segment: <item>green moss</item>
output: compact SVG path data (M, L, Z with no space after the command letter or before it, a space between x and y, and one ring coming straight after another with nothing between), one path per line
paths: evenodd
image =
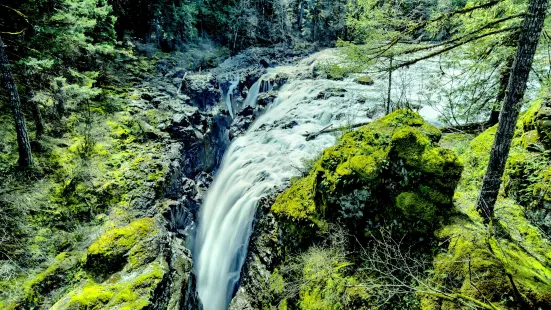
M508 200L499 200L496 207L496 214L500 220L494 230L488 230L480 217L474 216L469 219L458 217L452 218L452 223L437 232L437 236L443 240L448 240L449 244L447 251L437 256L434 263L435 273L433 279L442 285L455 288L453 292L487 302L509 306L518 305L517 297L511 285L510 275L523 296L523 301L535 308L545 308L551 306L551 270L548 266L550 245L536 228L532 226L524 216L521 208Z
M525 132L537 129L536 128L536 117L539 111L542 106L542 99L538 99L531 103L530 107L526 111L522 113L517 124L517 132Z
M522 134L520 138L520 146L527 150L531 148L536 147L539 143L540 145L540 139L539 134L537 130L531 130Z
M123 265L126 260L126 254L142 240L147 237L155 235L157 231L153 218L144 218L135 221L126 226L110 230L103 235L88 248L87 261L87 266L100 273L115 271ZM132 256L132 264L138 264L137 260L139 251L135 251Z
M25 308L31 308L40 306L44 301L46 296L59 289L61 289L65 286L80 281L84 275L81 269L84 253L80 252L71 252L73 253L61 252L55 259L46 270L38 274L23 284L24 294L19 303Z
M276 214L285 216L293 221L298 221L307 219L315 215L317 210L316 205L314 202L314 194L315 186L313 177L309 177L303 178L292 185L290 189L284 192L277 197L276 201L272 207L272 211Z
M117 278L111 284L109 280L101 284L93 281L89 281L82 286L69 293L55 304L51 309L53 310L70 309L142 309L149 307L151 304L154 291L159 284L163 279L168 270L168 266L164 263L156 261L137 271Z
M436 213L436 208L434 204L426 200L416 193L404 192L397 196L396 201L396 207L402 211L405 216L411 219L419 219L430 222L435 219Z
M369 231L372 226L357 227L363 217L375 226L380 222L398 220L405 224L401 227L406 231L410 229L405 223L416 211L412 208L424 208L423 215L419 217L419 221L430 222L436 217L449 213L453 192L463 169L461 161L451 150L440 148L436 143L441 137L440 131L427 123L417 114L407 110L399 110L355 131L345 133L336 145L325 150L317 162L313 166L308 176L293 182L289 189L279 195L272 207L272 211L277 216L293 224L289 231L299 233L297 226L321 228L318 224L339 219L359 232ZM396 208L396 198L403 192L409 192L425 204L419 205L406 204L403 195L399 201L404 203ZM425 224L410 228L418 233L428 226ZM309 239L303 235L301 239Z
M394 132L391 141L391 152L400 159L404 160L405 164L414 167L420 167L423 163L422 155L430 142L427 136L423 135L417 128L411 127L404 127Z
M354 80L355 82L364 85L373 85L374 83L373 79L369 76L366 75L364 76L359 77Z

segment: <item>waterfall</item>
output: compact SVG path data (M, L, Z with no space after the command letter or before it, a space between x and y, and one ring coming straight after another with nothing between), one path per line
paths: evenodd
M235 89L239 84L239 77L237 77L232 80L227 92L225 101L229 112L231 117L233 118L234 116L233 102L232 101L233 92Z
M315 99L320 92L328 88L351 83L322 80L293 81L282 88L276 101L268 111L255 122L245 135L234 140L225 155L215 180L211 186L199 214L199 222L194 253L199 294L205 310L226 310L238 283L241 269L245 260L254 217L258 200L271 189L284 185L290 178L299 173L294 167L300 167L302 158L310 158L335 142L335 137L331 135L324 135L312 141L306 141L304 134L318 131L330 124L340 126L354 118L358 121L366 121L365 110L368 106L353 98L341 98ZM350 111L351 115L342 115L343 110Z
M307 142L305 134L316 132L328 126L336 128L369 121L375 105L381 106L381 97L387 92L384 83L376 82L374 86L365 86L355 83L350 79L343 81L334 81L323 79L291 80L278 91L278 97L265 113L255 121L244 135L234 140L225 154L214 181L209 189L199 214L197 231L193 250L198 293L205 310L226 310L238 285L241 269L245 261L255 213L258 201L272 190L288 184L290 178L300 173L296 167L301 167L304 159L311 159L336 142L336 134L325 134ZM270 69L269 74L285 73L295 77L311 69L312 59L306 59L297 65ZM273 87L266 76L252 86L245 104L254 105L259 91L268 91ZM422 87L426 71L420 70L417 74L403 79ZM236 86L232 83L225 103L231 106L231 93ZM424 98L415 92L411 102L421 102Z
M253 84L250 89L246 99L243 104L243 107L251 106L252 107L256 106L257 101L259 93L261 89L261 85L263 84L263 79L261 78Z

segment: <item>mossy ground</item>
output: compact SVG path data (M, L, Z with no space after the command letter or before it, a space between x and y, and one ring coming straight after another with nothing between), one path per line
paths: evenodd
M109 67L100 82L79 84L79 90L95 93L86 107L67 104L67 114L61 119L57 119L51 102L46 101L41 104L47 128L33 153L37 166L27 172L16 169L17 146L8 103L0 98L0 184L0 218L6 216L11 222L2 222L2 229L8 228L5 242L0 243L0 309L15 309L48 308L63 297L64 303L56 305L56 309L103 309L120 306L126 309L138 309L147 305L147 298L166 270L161 262L155 262L159 253L159 223L150 217L161 214L164 188L169 172L169 162L166 156L168 135L157 128L168 122L169 112L151 105L135 105L140 98L139 85L145 78L158 76L159 64L179 67L193 64L184 64L192 55L186 54L174 55L159 53L146 57L127 51ZM124 284L130 277L138 280L154 268L156 280L145 284L135 282ZM36 141L32 119L26 119L31 139Z

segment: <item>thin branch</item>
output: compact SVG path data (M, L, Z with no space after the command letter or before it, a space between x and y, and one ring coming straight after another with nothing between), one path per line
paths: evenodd
M459 47L465 44L490 36L498 34L512 31L516 30L520 28L519 26L514 26L512 27L508 27L470 38L462 42L457 43L447 47L418 58L402 63L389 69L393 71L401 68L409 66L423 60L425 60L444 53Z

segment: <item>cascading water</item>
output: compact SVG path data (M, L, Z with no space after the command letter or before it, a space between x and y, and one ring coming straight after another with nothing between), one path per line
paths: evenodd
M246 99L243 104L243 107L252 106L252 107L256 106L257 99L260 92L261 86L263 83L263 79L261 78L253 84L250 89Z
M282 87L275 102L251 127L244 135L234 140L224 156L221 166L200 210L198 230L195 240L194 255L198 293L205 310L226 310L239 282L240 272L245 260L254 217L258 201L271 190L285 185L291 178L300 172L294 167L301 167L303 158L311 158L335 142L335 135L328 134L322 135L310 141L306 140L306 134L317 132L329 126L338 127L369 121L370 110L380 102L381 95L387 91L382 83L367 87L350 81L333 81L322 79L293 80ZM299 66L278 68L268 73L286 72L296 75L311 69L312 60L305 59ZM259 81L251 89L245 106L256 104L257 88L272 87ZM416 72L421 75L409 79L421 81L426 70ZM231 96L227 101L231 106Z
M227 92L225 101L226 101L227 108L232 118L234 117L234 109L232 99L233 93L235 89L239 84L239 78L235 78L231 80L230 85Z
M326 100L313 100L320 92L339 83L325 80L313 81L293 81L282 88L274 105L261 117L256 121L245 135L235 140L227 151L215 180L211 186L200 212L198 232L196 238L195 256L198 291L205 310L223 310L227 308L239 280L240 271L245 259L254 216L258 200L269 190L282 185L299 172L292 167L300 167L302 158L308 158L334 143L335 137L327 134L313 141L306 141L305 133L318 131L330 124L337 126L344 125L354 117L358 121L366 121L365 105L357 104L358 100L351 100L348 104L340 98L330 98ZM343 115L344 110L349 111L355 115Z

